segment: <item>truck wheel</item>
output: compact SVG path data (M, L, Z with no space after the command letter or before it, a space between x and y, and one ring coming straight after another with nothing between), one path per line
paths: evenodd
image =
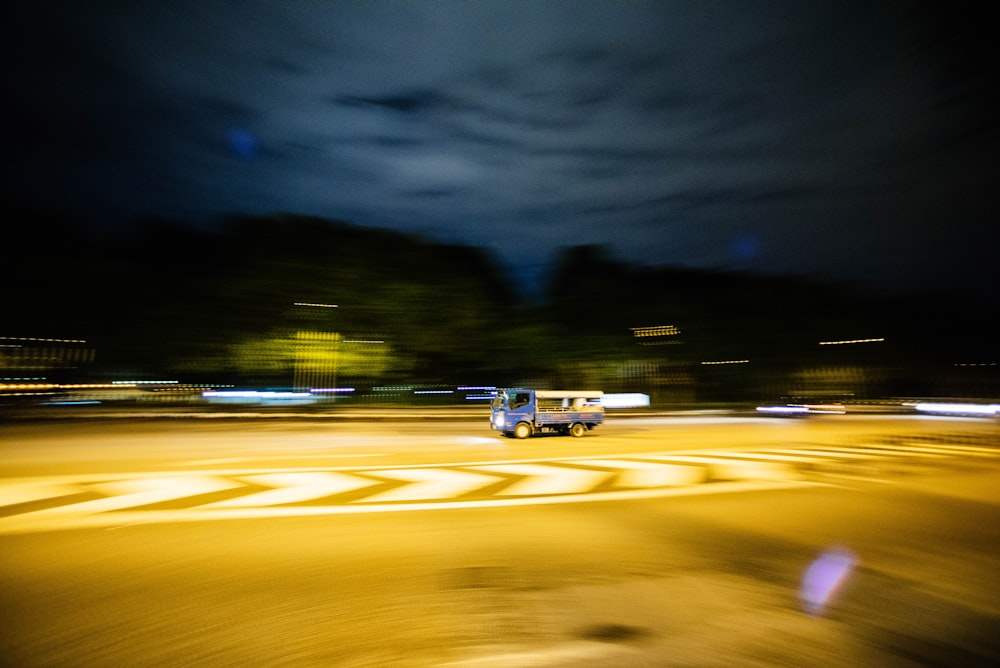
M514 432L515 437L519 439L524 439L530 437L532 433L532 428L530 424L526 422L521 422L516 425Z
M585 425L581 423L575 423L570 427L570 432L571 436L578 438L583 436L586 433L587 429Z

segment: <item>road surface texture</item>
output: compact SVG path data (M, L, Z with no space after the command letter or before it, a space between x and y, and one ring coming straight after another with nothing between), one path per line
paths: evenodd
M610 418L607 424L579 439L555 436L513 441L490 431L487 420L425 419L419 413L394 419L270 417L10 420L0 424L0 551L3 575L0 657L10 667L215 666L498 668L722 666L987 666L1000 664L1000 591L996 571L1000 542L1000 430L991 420L898 416L820 416L812 420L692 416Z

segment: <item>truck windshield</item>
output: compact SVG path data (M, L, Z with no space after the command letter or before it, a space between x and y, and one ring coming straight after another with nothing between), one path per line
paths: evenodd
M508 407L511 409L515 409L519 407L527 405L530 401L530 395L526 392L522 393L515 393L508 398Z

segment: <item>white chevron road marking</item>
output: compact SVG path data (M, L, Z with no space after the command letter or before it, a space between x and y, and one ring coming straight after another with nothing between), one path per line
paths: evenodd
M887 449L896 450L907 453L925 454L925 452L930 453L938 453L953 456L990 457L994 458L1000 456L1000 450L994 449L988 449L982 446L936 445L909 444L911 445L891 445L879 446Z
M368 472L380 477L404 480L411 484L358 500L358 503L372 503L444 499L461 495L497 482L498 478L493 476L441 468L414 468L416 469L380 470Z
M711 474L714 479L735 480L788 480L800 477L798 470L789 464L782 462L760 461L747 461L732 460L717 462L711 465Z
M785 462L730 459L705 455L666 455L662 456L651 456L647 458L670 462L683 462L708 465L713 479L718 480L790 480L798 477L795 467Z
M240 483L213 476L201 475L160 478L148 478L120 480L87 485L87 487L109 496L105 498L27 513L34 516L64 514L82 514L97 513L135 507L239 487Z
M871 459L872 454L888 457L922 457L933 458L976 456L997 457L1000 453L972 452L954 450L943 447L905 447L891 446L866 448L862 450L849 447L831 447L803 449L774 449L744 452L712 451L712 455L727 458L798 462L813 462L826 458L843 457L857 459Z
M616 486L641 488L646 487L665 487L697 484L705 481L707 477L707 470L701 466L678 464L658 463L611 459L594 459L592 460L572 460L572 463L590 466L620 469L621 471L616 481Z
M912 441L907 441L878 444L880 446L899 448L908 450L941 449L958 454L984 455L993 457L1000 456L1000 438L988 443L984 440L980 445L966 445L957 443Z
M909 449L892 449L876 447L826 446L818 446L809 449L809 452L832 453L844 453L878 458L896 456L915 456L935 458L940 458L946 455L924 452L919 452Z
M879 456L872 453L856 451L849 448L832 448L816 447L791 450L778 450L772 451L778 453L796 453L811 457L815 460L834 458L867 460L879 458ZM880 455L883 457L889 455Z
M614 474L606 471L597 471L536 464L506 464L470 467L480 471L526 476L526 478L496 493L501 496L518 495L535 495L539 496L587 492Z
M788 452L800 452L791 450L785 451L774 450L751 452L744 452L718 451L712 451L713 456L730 459L758 460L802 463L815 462L817 459L816 455L808 456L801 454L794 455L781 453Z
M39 482L17 482L11 483L4 481L0 481L0 507L67 496L82 492L84 489L76 485L61 483Z
M171 523L271 518L312 517L374 513L433 511L460 509L511 507L587 502L607 502L630 499L642 499L812 488L831 486L825 483L798 481L747 481L719 482L713 484L554 495L406 503L280 506L205 510L199 507L172 510L136 511L123 510L119 513L69 514L36 517L37 513L28 513L0 519L0 535L35 533L71 529L119 528L125 526Z
M998 457L1000 450L973 446L915 444L860 447L821 445L736 452L717 450L623 454L617 456L482 462L464 462L411 468L347 467L317 470L313 468L264 468L208 471L138 472L130 474L85 474L0 480L0 509L7 508L6 517L0 517L0 534L131 524L266 517L283 517L596 501L788 488L825 484L801 480L795 465L807 461L854 460L882 460L886 457L942 455ZM144 507L214 492L246 489L244 496L191 507ZM308 503L325 497L382 485L380 478L399 481L400 487L362 498L320 504ZM73 503L71 496L89 493L103 494L106 498ZM461 498L467 493L482 489L488 491L488 498ZM45 502L48 507L30 510L33 502ZM603 489L601 483L612 480L616 487ZM268 486L272 489L248 488L248 484Z
M261 474L240 477L246 481L276 488L245 496L202 505L201 508L211 509L216 508L259 507L302 502L351 491L378 484L374 480L333 472L321 471L317 472L296 472Z

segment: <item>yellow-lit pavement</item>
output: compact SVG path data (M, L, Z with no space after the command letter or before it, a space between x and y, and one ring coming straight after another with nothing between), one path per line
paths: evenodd
M373 467L245 469L41 477L0 480L0 533L28 533L53 530L151 523L464 508L470 507L604 501L678 495L710 494L835 483L853 467L862 467L870 477L873 465L890 467L971 457L999 458L1000 449L977 444L901 443L872 446L826 446L750 450L743 452L713 450L553 459L462 463L401 467Z

